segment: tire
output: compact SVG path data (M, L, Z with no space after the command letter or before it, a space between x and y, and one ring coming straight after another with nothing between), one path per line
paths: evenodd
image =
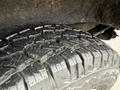
M12 35L5 38L0 41L0 75L0 90L89 90L93 89L100 90L109 90L117 79L119 72L119 64L120 58L118 54L107 45L98 39L99 38L94 37L88 33L83 32L79 30L73 29L69 27L60 25L43 25L45 26L41 26L34 28L30 29L26 29L20 32L12 34Z

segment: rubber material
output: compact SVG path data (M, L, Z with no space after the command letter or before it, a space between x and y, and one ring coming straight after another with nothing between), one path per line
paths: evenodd
M73 29L69 27L65 26L57 25L43 25L45 26L41 26L31 29L27 29L20 32L14 34L0 41L0 47L1 45L0 52L0 90L59 90L74 90L73 87L77 90L76 88L79 86L79 90L86 90L91 89L90 84L92 87L95 83L92 82L103 82L107 80L106 82L108 86L106 87L110 87L109 80L114 80L110 82L115 81L119 72L119 64L120 58L118 54L114 51L107 45L98 39L94 37L88 33L83 32L80 30ZM91 81L90 77L94 75L95 81L90 82ZM98 90L101 90L100 83L94 86L98 86ZM83 81L81 80L79 79L83 79ZM79 81L79 85L77 85L78 83ZM88 75L93 74L90 76ZM85 80L90 80L88 81ZM114 84L113 82L112 85Z

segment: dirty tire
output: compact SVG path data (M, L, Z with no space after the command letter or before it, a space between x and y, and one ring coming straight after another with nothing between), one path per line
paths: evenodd
M107 45L95 37L94 37L88 33L83 32L80 30L73 29L69 27L61 25L46 25L42 26L43 25L33 28L29 28L24 30L17 33L15 33L5 38L0 40L0 90L89 90L93 89L100 90L109 90L117 79L119 72L119 63L120 59L118 54L114 51Z

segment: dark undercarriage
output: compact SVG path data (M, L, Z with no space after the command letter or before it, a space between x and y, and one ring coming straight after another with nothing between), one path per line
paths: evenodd
M38 26L42 24L61 24L71 26L75 28L79 28L83 30L83 31L87 31L99 37L100 38L108 40L112 38L115 38L117 35L114 30L115 29L119 29L120 27L120 0L0 0L0 38L2 39L7 36L14 33L27 28L32 28Z

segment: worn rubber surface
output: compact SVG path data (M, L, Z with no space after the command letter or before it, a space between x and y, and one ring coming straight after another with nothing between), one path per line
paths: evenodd
M118 54L114 51L107 45L98 39L94 37L88 33L85 33L80 30L73 29L69 27L65 26L57 25L43 25L45 26L41 26L34 28L30 29L26 29L20 32L14 34L5 38L6 39L1 39L0 44L0 90L88 90L92 88L98 88L98 90L103 90L102 85L100 88L100 83L106 82L108 88L112 84L113 85L116 79L119 72L119 63L120 59ZM109 82L111 82L111 83L110 85Z

